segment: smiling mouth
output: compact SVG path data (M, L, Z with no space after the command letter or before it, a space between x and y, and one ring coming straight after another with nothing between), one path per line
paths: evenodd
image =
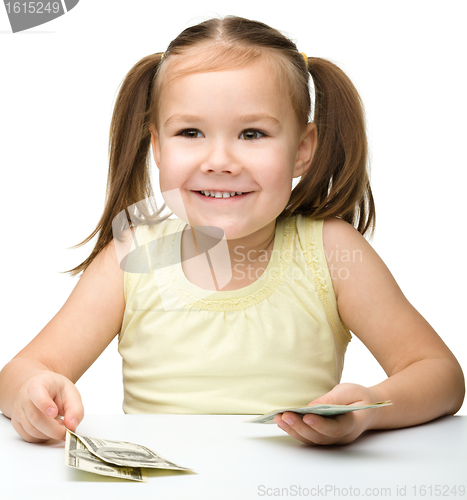
M241 197L249 193L247 192L222 192L216 191L218 192L210 191L194 191L197 193L207 198L226 199L232 198Z

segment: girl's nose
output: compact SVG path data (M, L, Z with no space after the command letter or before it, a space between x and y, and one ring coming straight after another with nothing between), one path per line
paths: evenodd
M202 173L230 173L236 176L241 170L240 164L234 155L231 147L223 142L212 145L207 154L201 166Z

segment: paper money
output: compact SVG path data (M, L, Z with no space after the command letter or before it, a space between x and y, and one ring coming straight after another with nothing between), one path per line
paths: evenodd
M317 404L304 407L278 409L246 421L245 422L251 423L274 424L274 418L277 414L286 412L287 411L293 412L301 415L310 414L315 414L323 416L333 416L343 414L348 412L366 409L375 408L391 405L393 404L389 401L385 401L366 405L335 405Z
M141 468L154 468L191 471L191 469L181 466L164 458L152 450L144 446L132 443L97 438L81 435L67 429L66 454L66 464L72 467L95 473L139 481L147 481L147 476Z
M143 482L148 482L147 474L139 467L119 467L100 459L88 451L84 444L73 434L68 431L66 435L65 452L65 462L67 466L88 472L109 476Z

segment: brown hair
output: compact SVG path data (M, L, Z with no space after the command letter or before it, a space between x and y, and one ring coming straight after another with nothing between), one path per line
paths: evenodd
M313 120L317 127L318 143L311 165L292 191L288 204L278 218L286 218L299 214L319 219L334 215L354 225L363 236L370 228L374 233L375 219L375 208L367 170L367 143L363 108L358 92L345 74L334 64L324 59L309 57L307 67L295 44L280 32L262 23L232 16L221 19L211 19L186 29L170 43L164 55L159 52L142 59L132 68L123 81L115 105L110 128L109 147L109 166L105 208L100 220L91 235L72 248L82 246L98 234L97 242L89 257L77 267L66 272L74 276L84 271L98 254L113 238L112 223L118 222L120 232L122 228L139 224L155 224L169 217L160 215L166 204L159 209L155 206L149 171L150 127L157 123L157 103L163 85L171 78L197 71L215 71L225 67L237 67L259 57L268 57L286 83L299 124L305 127L311 114L311 99L308 79L310 75L314 84L315 100ZM196 56L196 51L203 51L202 67Z

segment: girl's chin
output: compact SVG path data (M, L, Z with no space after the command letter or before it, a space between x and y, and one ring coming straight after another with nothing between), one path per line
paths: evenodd
M192 223L196 235L205 236L211 238L222 239L226 239L228 240L241 238L243 235L239 233L238 228L235 229L226 227L227 226L221 227L220 225L208 224L206 221L204 224L200 224ZM190 229L187 225L185 229Z

